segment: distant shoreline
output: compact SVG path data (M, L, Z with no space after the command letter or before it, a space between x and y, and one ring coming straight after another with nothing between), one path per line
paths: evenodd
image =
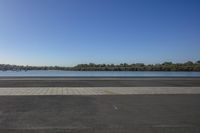
M96 64L92 63L86 64L79 64L73 67L54 66L30 66L16 65L4 64L0 64L0 71L21 71L40 70L52 70L71 71L200 71L200 61L192 62L193 61L188 61L184 63L179 63L165 62L161 64L149 64L139 63L129 64L125 63L117 64Z
M0 70L0 72L10 72L8 71L13 72L21 72L36 71L70 71L74 72L72 71L79 72L200 72L200 71L190 70L58 70L60 69L56 70L38 70L32 69L34 70Z
M69 71L80 72L200 72L200 70L0 70L0 72L21 72L36 71L61 71L65 72Z

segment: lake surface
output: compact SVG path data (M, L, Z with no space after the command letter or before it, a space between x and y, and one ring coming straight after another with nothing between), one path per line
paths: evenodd
M42 70L37 71L33 70L35 71L0 71L0 77L13 77L11 76L20 77L24 77L22 76L29 77L39 77L37 76L46 77L200 77L200 72L175 72L157 71L56 71L58 70L50 71L40 71Z

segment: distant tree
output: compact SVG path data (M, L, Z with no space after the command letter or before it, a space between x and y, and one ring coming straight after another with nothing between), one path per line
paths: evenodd
M193 62L192 61L188 61L183 64L187 65L193 65Z
M170 62L165 62L161 65L172 65L174 63Z
M197 63L195 64L200 64L200 60L199 60L195 62Z

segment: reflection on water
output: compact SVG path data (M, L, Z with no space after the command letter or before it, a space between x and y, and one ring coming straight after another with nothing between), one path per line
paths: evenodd
M151 71L58 71L54 70L56 71L0 71L0 77L7 76L18 76L16 77L25 76L45 76L54 77L58 76L62 77L66 76L73 77L91 77L89 76L100 77L102 76L107 77L200 77L200 72L177 72Z

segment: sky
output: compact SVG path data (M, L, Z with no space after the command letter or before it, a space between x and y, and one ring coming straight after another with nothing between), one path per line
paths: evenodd
M83 63L112 63L116 64L123 63L141 63L150 64L161 63L165 61L180 62L185 62L189 60L194 61L200 60L200 0L0 0L0 64L34 65L36 66L47 65L72 66Z

